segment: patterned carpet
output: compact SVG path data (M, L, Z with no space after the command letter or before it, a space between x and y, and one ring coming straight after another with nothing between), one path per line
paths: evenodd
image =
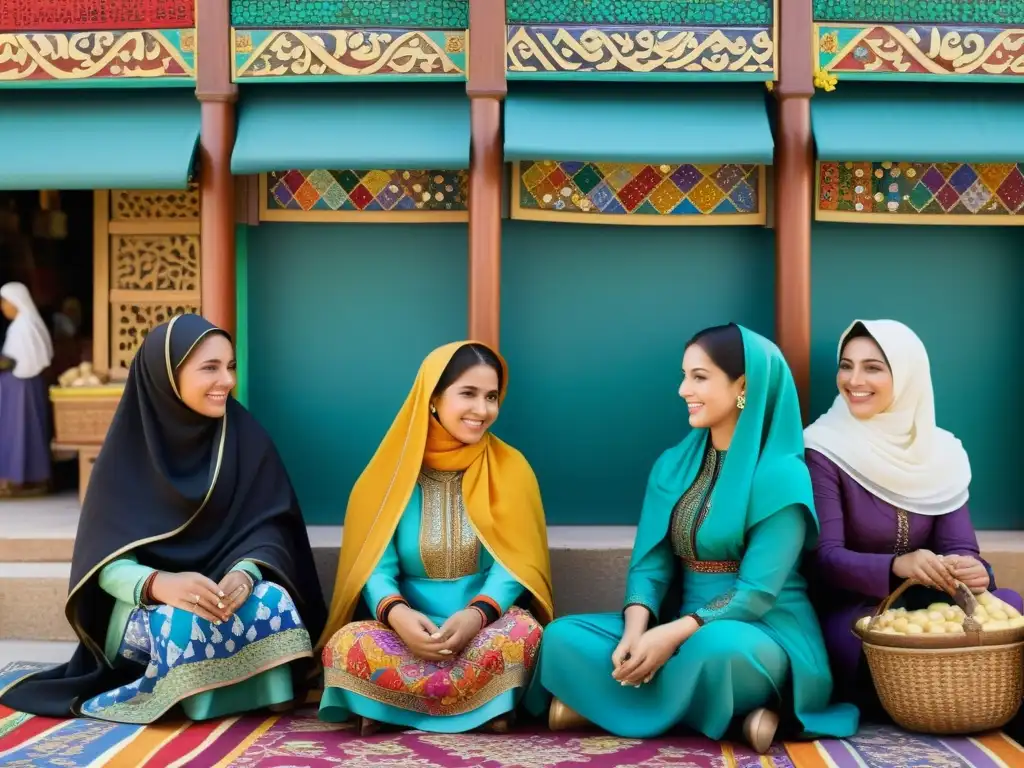
M692 737L670 737L648 740L622 739L595 733L559 734L524 729L506 736L477 734L443 735L416 732L388 733L361 740L348 726L319 723L314 711L278 716L251 716L197 724L176 722L146 727L113 724L90 720L58 720L24 715L0 708L0 766L43 768L236 768L259 766L270 768L396 768L795 768L1016 768L1024 765L1024 748L999 733L980 737L940 739L906 734L892 728L869 727L850 740L779 745L767 756L758 756L745 747ZM37 665L8 665L0 670L1 688Z

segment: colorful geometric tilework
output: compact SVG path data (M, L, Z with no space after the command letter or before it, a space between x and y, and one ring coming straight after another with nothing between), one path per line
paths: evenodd
M818 211L823 214L845 214L851 217L902 214L951 217L1002 217L1024 215L1024 163L972 163L820 162L819 166Z
M468 29L468 0L231 0L231 25L236 28L252 27L287 28L320 27L350 27L357 28L383 26L417 29Z
M821 21L854 21L922 23L971 23L1002 26L1024 23L1024 5L1013 0L813 0L814 19Z
M757 214L761 211L760 176L762 169L757 165L727 164L723 165L594 163L570 161L531 161L519 163L519 208L523 210L619 216L728 216Z
M768 25L772 23L773 0L649 0L506 0L506 16L508 24L615 24L723 26L730 25L747 26Z
M467 209L468 173L464 171L432 170L331 170L320 169L312 171L289 170L267 173L267 210L280 211L418 212L463 211Z

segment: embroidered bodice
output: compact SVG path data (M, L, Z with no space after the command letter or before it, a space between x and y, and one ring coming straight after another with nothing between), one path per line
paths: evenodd
M426 575L432 579L455 579L477 573L479 569L479 541L466 512L462 489L462 471L438 471L423 467L418 480L422 495L422 512L420 530L420 552Z

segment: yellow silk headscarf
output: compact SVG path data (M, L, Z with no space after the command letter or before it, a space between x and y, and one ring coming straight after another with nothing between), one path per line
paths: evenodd
M461 347L478 342L464 341L445 345L431 352L421 365L411 391L367 467L357 481L350 494L344 523L342 547L328 622L317 646L322 648L336 631L351 620L362 590L392 538L412 494L423 464L441 471L463 471L462 490L468 517L489 554L532 593L537 620L546 624L553 616L550 563L544 514L538 482L524 455L489 432L476 445L466 445L453 438L430 414L430 398L446 366ZM504 399L508 378L507 363L498 355L503 371L499 402Z

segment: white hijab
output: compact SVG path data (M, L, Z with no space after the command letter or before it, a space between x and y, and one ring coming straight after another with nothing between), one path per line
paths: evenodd
M842 395L838 396L829 411L804 431L806 447L821 452L873 495L907 512L933 516L946 514L962 507L967 502L971 473L969 459L961 443L953 434L936 427L934 397L927 353L922 341L910 328L894 320L854 321L841 336L839 351L841 357L843 341L858 322L864 326L887 357L893 378L894 399L889 408L867 420L859 420L852 415Z
M26 286L16 282L11 282L0 287L0 297L6 300L16 307L18 314L8 327L1 354L15 360L13 375L18 378L25 379L33 378L43 372L51 363L53 356L53 348L50 334L36 307Z

